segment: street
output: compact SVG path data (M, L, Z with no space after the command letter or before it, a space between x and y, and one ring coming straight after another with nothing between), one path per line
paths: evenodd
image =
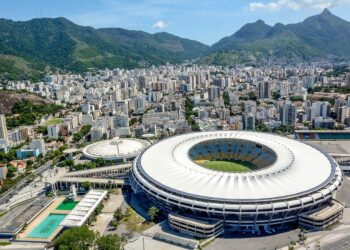
M29 176L27 176L20 181L13 187L5 192L6 193L1 194L0 201L0 207L8 202L12 196L13 196L17 193L23 188L24 188L31 182L30 178L32 178ZM35 170L34 169L33 175L40 175L42 174L50 168L52 164L52 160L51 160L47 162L46 163Z

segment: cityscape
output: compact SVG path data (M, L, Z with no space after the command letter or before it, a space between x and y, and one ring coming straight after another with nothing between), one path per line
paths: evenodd
M27 20L0 18L0 249L95 249L158 250L204 249L208 250L255 249L350 249L350 22L335 15L331 8L339 8L338 1L330 1L331 5L302 21L287 25L279 23L272 26L260 20L245 24L233 34L209 45L165 32L151 32L80 25L64 17L40 17ZM268 11L269 6L281 2L250 3L248 11ZM157 30L171 27L172 22L159 20L152 27ZM291 1L296 5L302 8L305 1ZM178 6L188 6L179 0Z

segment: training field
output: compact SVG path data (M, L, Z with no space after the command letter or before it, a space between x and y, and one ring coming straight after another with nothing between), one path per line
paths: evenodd
M218 171L227 172L238 172L236 173L250 172L256 169L256 166L251 163L247 162L240 161L220 160L217 160L213 161L205 161L201 163L202 166L209 169Z

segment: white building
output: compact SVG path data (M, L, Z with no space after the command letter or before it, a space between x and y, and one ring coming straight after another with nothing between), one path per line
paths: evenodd
M93 118L91 114L85 114L83 115L82 116L82 125L92 125L93 123Z
M30 144L30 149L39 149L40 154L45 155L46 153L45 143L43 139L37 139L33 140Z
M47 127L48 133L48 137L51 138L57 139L59 136L59 132L60 126L58 125L50 125Z
M105 132L106 131L104 127L103 126L99 126L94 128L91 130L91 140L98 140L102 139Z
M0 180L5 180L6 179L7 171L7 167L5 165L1 165L0 168Z
M0 115L0 139L8 140L8 132L6 123L6 119L5 115Z

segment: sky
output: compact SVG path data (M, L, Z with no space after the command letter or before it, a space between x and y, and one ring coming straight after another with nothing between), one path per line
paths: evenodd
M273 25L279 22L285 24L299 22L312 15L320 13L325 8L329 8L335 15L350 21L350 0L0 0L0 17L19 21L23 21L41 17L65 17L78 24L97 28L114 27L136 30L142 30L150 33L163 32L168 32L175 35L199 41L206 44L211 45L226 36L231 35L246 23L253 22L259 19L264 20L268 25Z

